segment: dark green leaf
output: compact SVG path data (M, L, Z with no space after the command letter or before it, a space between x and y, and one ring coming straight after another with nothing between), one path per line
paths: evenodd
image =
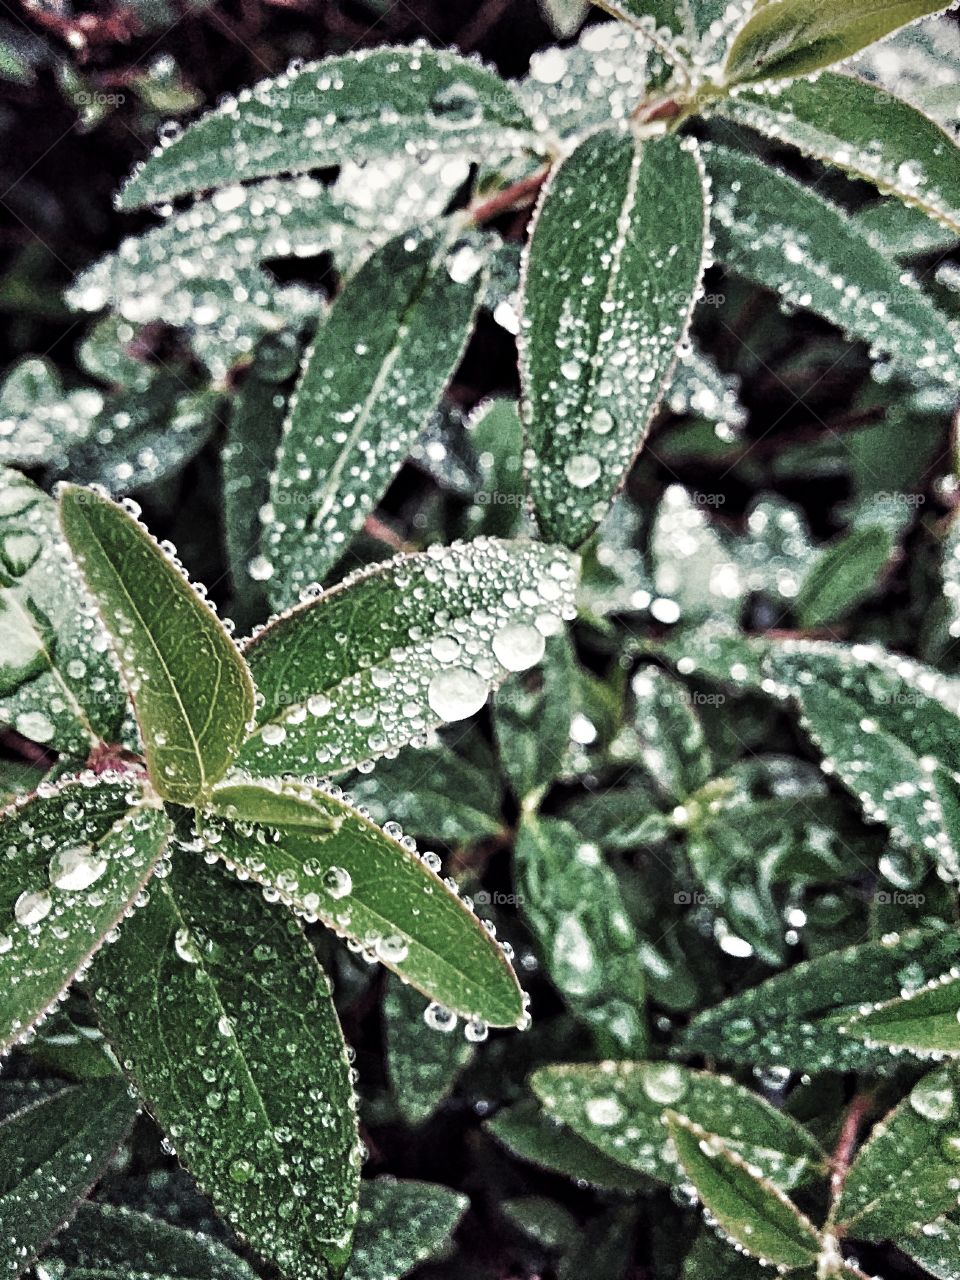
M76 1205L98 1180L132 1125L137 1110L121 1080L115 1078L67 1088L18 1112L0 1124L0 1251L3 1276L14 1277L27 1268L57 1230L71 1217Z
M842 1194L831 1216L846 1236L870 1240L895 1239L920 1232L925 1224L956 1205L956 1173L960 1150L960 1118L958 1114L956 1074L951 1067L929 1073L914 1085L908 1097L876 1126L847 1173Z
M673 1111L667 1113L670 1134L682 1169L692 1183L703 1206L731 1242L753 1256L783 1271L816 1263L822 1246L815 1226L769 1181L712 1133Z
M337 587L277 619L243 646L263 702L257 713L259 727L243 747L238 764L259 774L341 773L407 743L442 722L461 721L481 708L488 694L509 672L532 667L544 653L545 635L559 631L562 618L573 616L574 566L566 551L532 544L481 539L402 558L353 574Z
M538 942L547 973L573 1010L593 1029L601 1052L642 1054L649 1045L645 1014L645 983L636 934L625 909L615 874L605 865L598 846L584 841L569 823L529 816L521 824L515 847L516 878L521 912Z
M717 258L729 268L778 293L785 303L817 312L849 335L892 357L907 370L920 370L955 387L960 367L958 331L915 284L903 276L899 267L859 234L855 223L839 208L756 158L721 147L704 147L703 157L713 182L714 201L711 214Z
M360 1159L349 1065L328 982L300 928L282 909L268 905L256 890L235 883L194 856L182 852L169 876L152 887L150 903L123 929L119 942L102 953L91 975L91 986L107 1036L142 1098L214 1204L258 1254L289 1275L337 1276L349 1253L358 1184Z
M201 599L169 555L163 551L130 513L93 491L66 485L61 493L60 512L64 532L111 636L143 733L148 771L155 788L163 798L186 805L195 801L228 769L254 711L254 690L246 665L210 606Z
M0 1050L10 1047L41 1019L134 905L163 854L169 828L163 811L144 795L142 779L132 775L120 782L114 773L98 779L88 774L56 787L43 782L40 794L24 799L0 815L0 845L5 849L0 880Z
M57 1238L53 1250L44 1257L44 1266L53 1269L56 1280L128 1280L132 1273L142 1280L255 1280L254 1273L247 1263L219 1242L201 1234L179 1228L147 1214L106 1204L87 1202L80 1205L71 1226Z
M910 1238L899 1242L899 1248L921 1267L939 1280L957 1280L960 1275L960 1222L955 1214L948 1216L942 1216L925 1226L921 1232Z
M58 526L55 503L16 471L3 469L0 474L0 720L31 740L85 761L98 738L117 741L127 703L105 640L105 634L73 565Z
M429 1118L453 1087L457 1076L473 1056L473 1046L453 1028L451 1033L429 1030L424 1025L424 1000L418 991L391 976L387 983L383 1000L384 1042L387 1071L398 1110L409 1124L417 1125Z
M444 1008L500 1027L521 1023L524 1011L517 980L499 945L430 865L437 855L424 861L395 833L382 829L351 806L337 787L329 790L294 781L240 779L219 785L213 796L214 811L203 821L202 834L206 843L228 866L263 883L296 909L349 938Z
M888 1001L877 1004L867 1012L860 1010L842 1027L843 1031L872 1048L917 1052L924 1056L932 1052L960 1057L960 978L949 972L932 979L923 987Z
M960 961L960 943L953 932L910 931L889 938L836 951L801 964L727 1000L695 1018L681 1039L684 1049L730 1061L789 1066L800 1071L853 1070L892 1072L898 1065L884 1045L874 1049L840 1032L861 1006L898 998L902 991L920 991L929 980L938 977Z
M876 523L852 531L826 548L805 577L795 600L795 611L798 623L803 629L814 629L841 618L876 590L878 580L889 562L895 542L887 529Z
M865 46L922 17L943 10L946 6L935 0L853 0L839 6L833 0L759 0L728 52L724 69L725 79L729 84L801 76L850 57Z
M443 1251L469 1204L467 1197L444 1187L429 1183L382 1178L362 1184L359 1218L354 1239L354 1250L343 1280L384 1280L385 1276L401 1277Z
M826 72L813 82L802 80L783 88L761 92L748 91L724 100L718 108L723 115L778 141L796 146L806 154L875 184L882 192L891 193L960 235L960 153L953 138L940 125L906 102L878 90L877 86L851 75Z
M904 205L895 197L871 205L855 214L854 222L882 252L900 258L907 259L931 252L943 252L957 244L957 234L930 219L917 207Z
M322 579L346 550L350 536L360 528L404 461L416 436L425 428L461 358L471 330L485 280L486 244L467 239L457 242L445 232L395 238L374 254L344 287L305 356L303 372L291 400L271 484L272 522L265 528L264 549L272 568L270 594L277 607L295 604L303 588Z
M695 145L672 138L640 144L628 134L604 132L591 135L553 170L538 208L524 266L521 370L529 443L536 455L529 482L543 536L574 547L583 542L599 523L643 441L676 359L678 346L686 331L704 267L706 221L703 179Z
M541 145L513 89L479 62L422 46L402 48L384 47L311 63L258 85L202 117L178 138L157 149L151 158L133 174L122 192L122 208L134 208L205 189L260 177L340 165L347 158L357 161L375 160L414 149L447 154L475 154L487 161Z
M501 1111L485 1124L486 1129L515 1156L552 1172L602 1189L630 1192L651 1188L649 1181L620 1162L610 1158L570 1129L547 1116L534 1101L523 1101Z
M571 641L566 634L549 638L538 676L512 681L499 691L494 702L496 739L504 770L517 796L524 801L545 790L567 769L571 727L579 674ZM530 688L533 679L538 681L536 687Z
M611 1158L653 1178L668 1182L675 1181L675 1168L664 1142L663 1118L666 1107L681 1112L687 1122L701 1124L786 1190L807 1178L823 1157L816 1142L794 1121L733 1080L665 1062L606 1062L598 1064L566 1064L541 1068L531 1078L532 1087L549 1114Z

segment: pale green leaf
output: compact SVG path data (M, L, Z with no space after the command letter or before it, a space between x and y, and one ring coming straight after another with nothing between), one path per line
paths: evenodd
M813 82L801 80L779 89L741 92L718 105L720 114L778 141L795 146L807 155L870 182L960 235L960 152L952 135L909 103L881 91L876 85L851 75L826 72Z
M833 0L759 0L727 53L723 74L728 84L801 76L850 57L866 46L927 15L942 11L948 7L938 0L853 0L840 5Z
M953 247L957 243L958 235L931 219L917 207L905 205L895 197L877 202L858 212L854 218L854 223L881 252L898 258L907 259L931 252L942 252Z
M443 1252L469 1204L466 1196L439 1185L407 1180L399 1181L386 1177L362 1183L359 1215L354 1240L354 1249L343 1280L384 1280L387 1276L402 1277L425 1261Z
M511 87L479 62L421 45L402 48L383 47L310 63L252 87L201 118L179 137L160 146L124 187L121 200L123 208L134 208L200 190L273 175L341 165L345 159L374 161L411 150L474 155L487 161L539 146L533 127Z
M684 1051L703 1053L726 1061L790 1067L802 1071L870 1071L889 1074L899 1066L884 1044L874 1048L841 1032L861 1006L898 999L904 991L918 991L960 961L960 944L953 931L908 931L877 942L864 943L806 961L697 1015L680 1040Z
M58 1236L52 1250L45 1255L42 1266L57 1280L128 1280L132 1272L141 1280L255 1280L254 1273L248 1264L218 1241L197 1232L182 1229L145 1213L101 1203L85 1202L80 1205L70 1228Z
M60 514L65 535L111 636L143 735L147 765L153 785L163 798L186 805L196 800L229 766L255 708L251 677L234 644L209 605L200 598L169 554L165 553L129 512L93 491L65 485L61 493Z
M842 1026L841 1030L872 1048L888 1048L892 1051L915 1052L923 1056L933 1053L960 1057L960 979L951 971L931 979L924 986L864 1011L863 1007Z
M6 1277L14 1277L27 1268L103 1173L131 1127L137 1109L121 1080L115 1078L70 1087L11 1115L0 1126L0 1271Z
M900 269L858 232L857 227L841 209L756 158L721 147L703 147L703 157L713 183L711 226L716 238L715 255L726 267L775 292L788 304L817 312L852 338L863 341L911 371L921 371L956 387L960 368L960 331Z
M631 1193L644 1189L649 1190L651 1185L644 1175L633 1171L624 1164L605 1155L596 1147L577 1135L574 1131L550 1117L532 1100L525 1100L501 1111L484 1126L499 1142L518 1158L554 1173L597 1188Z
M960 1118L958 1112L956 1072L951 1068L944 1068L928 1074L915 1084L900 1106L878 1123L847 1173L841 1197L831 1216L846 1235L869 1240L898 1239L920 1232L925 1224L957 1205L956 1172L960 1151Z
M529 480L538 522L545 537L573 546L582 543L599 523L641 445L676 360L678 346L686 331L704 267L706 220L703 178L695 144L673 138L638 144L626 133L600 132L588 137L553 171L542 195L525 258L522 309L521 376L529 443L535 454Z
M509 537L518 533L524 517L525 498L522 462L523 456L523 430L516 401L504 399L493 399L482 403L467 422L469 440L477 457L479 480L469 526L470 534Z
M820 1237L815 1227L774 1184L763 1177L751 1164L729 1148L718 1136L671 1110L668 1114L669 1130L681 1168L692 1184L704 1208L729 1240L751 1255L784 1272L816 1263L821 1247Z
M685 687L654 666L642 667L634 674L631 684L634 700L633 726L637 735L640 758L649 773L669 797L679 801L703 787L710 775L711 759L699 718L693 708L691 696Z
M144 1101L208 1196L252 1248L287 1275L336 1276L348 1255L359 1179L356 1117L346 1051L327 980L298 925L281 908L268 905L256 889L238 884L184 851L169 876L152 886L150 901L122 930L119 942L99 955L89 982L107 1037Z
M666 1107L681 1113L689 1122L703 1125L786 1191L809 1177L823 1157L816 1142L794 1121L733 1080L666 1062L606 1062L598 1064L566 1064L540 1068L531 1078L532 1087L549 1114L612 1159L660 1181L675 1182L676 1172L666 1141L663 1118Z
M328 790L298 781L227 779L213 791L213 811L203 819L201 833L205 842L228 866L264 884L308 918L319 919L341 936L348 937L431 999L458 1014L500 1026L512 1026L523 1020L523 1004L516 978L499 945L437 873L409 847L356 810L336 787Z
M265 529L264 551L273 568L269 591L276 606L295 604L302 588L322 580L345 551L350 538L362 525L404 461L417 434L425 428L461 358L473 324L485 278L486 243L451 239L445 232L439 235L408 235L391 241L368 260L341 292L305 356L302 374L290 403L271 483L272 520Z
M841 619L875 591L879 580L890 560L894 547L894 540L890 532L880 524L867 524L851 531L825 548L804 578L795 599L794 610L799 626L804 629L813 629Z
M474 1047L454 1028L449 1032L426 1027L424 1020L424 999L416 989L391 976L386 985L383 1003L383 1025L386 1066L394 1099L403 1118L411 1125L418 1125L430 1117L453 1087L457 1076L473 1056Z
M489 692L511 672L534 666L544 652L546 635L560 630L562 618L572 616L575 567L566 551L529 543L482 539L435 548L354 573L338 586L273 621L243 646L262 700L257 712L258 727L240 751L239 765L259 774L341 773L403 745L441 723L464 720L482 707Z
M55 787L42 782L40 794L24 798L0 814L0 844L6 852L0 871L0 1049L6 1049L25 1035L47 1012L133 906L162 856L169 828L164 813L143 793L143 779L133 774L121 780L114 772L98 778L88 773Z
M58 526L55 503L18 472L2 469L0 477L0 720L34 742L85 761L98 739L118 741L127 703L104 631L74 567Z
M569 823L529 816L521 824L515 847L515 873L521 912L538 943L546 971L573 1011L593 1029L600 1052L642 1054L648 1048L644 971L639 956L637 935L625 908L615 874L605 864L598 846L584 841Z
M540 8L551 27L558 36L565 38L574 34L582 24L590 8L590 0L540 0Z

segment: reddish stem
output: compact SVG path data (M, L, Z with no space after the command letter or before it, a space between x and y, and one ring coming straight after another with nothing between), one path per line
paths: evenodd
M869 1094L859 1094L852 1101L844 1119L837 1145L831 1159L831 1192L834 1203L839 1199L856 1150L860 1126L873 1105L873 1097Z
M545 168L537 173L521 180L501 190L488 199L473 207L472 212L473 221L478 225L490 221L522 204L530 204L543 185L549 173L549 169Z

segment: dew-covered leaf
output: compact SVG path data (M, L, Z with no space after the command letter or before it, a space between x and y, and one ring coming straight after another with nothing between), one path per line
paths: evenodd
M523 1020L523 1004L517 980L500 946L435 870L440 858L429 852L418 858L413 841L401 841L400 831L381 828L353 807L338 789L274 779L244 780L227 779L213 791L213 809L202 821L202 839L229 867L264 884L300 912L352 940L446 1010L496 1026L512 1026Z
M640 668L634 675L631 684L634 700L634 727L638 738L640 757L651 776L671 798L679 800L698 790L709 780L711 760L700 721L692 707L690 695L684 686L653 666Z
M359 1178L356 1118L346 1050L325 974L296 922L281 908L268 905L256 889L238 884L185 851L175 861L170 875L152 886L150 901L121 932L120 941L100 954L89 983L106 1035L149 1110L216 1207L260 1256L288 1275L338 1276L349 1251Z
M269 589L274 603L282 607L295 603L302 588L322 580L346 549L350 536L363 524L406 457L417 434L425 428L461 358L473 324L485 278L486 243L454 239L444 231L437 235L408 235L392 240L371 257L341 292L305 356L302 374L290 401L271 485L272 520L265 526L264 551L273 568Z
M528 685L536 676L512 681L498 691L495 701L495 731L501 762L514 791L523 802L546 789L569 768L568 753L571 727L579 678L572 644L567 634L548 638L545 654L539 668L536 688Z
M925 1056L932 1053L960 1057L960 976L960 969L956 969L931 979L921 988L876 1005L868 1010L863 1007L842 1026L842 1031L872 1048L914 1052Z
M148 772L157 791L166 799L186 805L194 801L228 768L254 710L253 687L246 665L210 606L196 593L169 554L164 552L130 513L93 491L66 485L60 499L60 515L64 533L111 636L143 733Z
M344 1280L383 1280L386 1276L402 1277L425 1261L442 1253L469 1205L467 1197L446 1187L424 1182L381 1178L361 1184L360 1208L353 1249Z
M739 399L740 378L723 373L713 359L692 343L681 347L678 361L664 397L664 405L673 413L680 415L693 415L718 424L716 435L720 445L728 443L732 436L746 421L746 411Z
M923 17L944 10L947 6L936 0L856 0L840 5L829 0L759 0L727 53L723 75L728 84L798 77L847 59L864 47Z
M842 618L876 590L878 580L889 562L895 543L891 532L880 524L867 524L850 532L826 547L807 573L795 598L794 610L800 628L813 629Z
M440 723L462 721L482 708L490 691L511 673L532 667L544 653L546 636L560 630L562 619L572 617L576 567L564 550L526 543L480 539L407 556L353 574L332 590L279 617L245 644L243 650L264 703L257 710L258 728L243 746L237 763L259 774L341 773L405 744Z
M73 566L58 526L55 503L18 472L2 469L0 477L0 721L35 742L84 761L99 738L117 741L127 703L103 628Z
M930 1073L917 1082L898 1107L877 1124L848 1171L840 1199L831 1216L846 1235L868 1240L897 1239L920 1232L925 1224L957 1205L956 1172L960 1149L960 1117L957 1098L958 1084L954 1068L941 1068Z
M340 165L345 159L371 161L412 150L450 155L474 154L488 161L540 146L532 125L513 88L478 61L419 45L403 48L382 47L311 63L255 85L204 116L175 139L167 139L131 177L122 191L121 206L130 209L205 189L261 177Z
M13 1278L27 1268L103 1173L131 1127L137 1109L122 1081L116 1077L70 1087L18 1111L0 1125L0 1270L5 1277Z
M43 1265L56 1280L129 1280L132 1274L143 1280L255 1280L254 1272L246 1262L218 1241L201 1233L183 1229L145 1213L104 1203L86 1202L79 1205L71 1226L58 1236L52 1249L44 1256Z
M703 1053L725 1061L784 1066L803 1071L869 1071L888 1074L898 1067L885 1044L873 1047L841 1032L861 1006L897 999L907 992L918 991L960 961L960 944L952 932L912 931L832 952L800 964L697 1015L679 1041L684 1051Z
M439 739L435 744L420 749L401 751L396 759L380 759L372 773L355 775L349 779L349 788L357 803L367 809L376 822L396 821L413 836L437 838L449 846L466 845L498 834L503 828L503 787L492 753L481 753L475 740L470 755L459 754Z
M91 773L55 787L44 783L39 794L23 798L0 814L0 845L5 855L0 865L0 1051L15 1043L45 1014L133 906L162 855L169 828L163 811L144 797L142 780L133 775L120 781L114 773L98 779Z
M721 114L780 142L796 146L806 154L873 183L884 193L891 193L960 235L960 152L953 137L937 123L905 101L878 92L876 85L851 75L826 72L814 81L800 80L784 87L758 91L747 90L724 100L718 108Z
M552 172L538 207L524 266L521 370L528 441L535 454L529 485L543 536L575 547L597 527L640 446L675 362L678 346L685 334L703 270L706 234L705 196L700 163L693 144L670 138L641 145L624 133L602 132L589 136Z
M631 1192L650 1188L649 1181L617 1160L612 1159L564 1125L549 1117L533 1100L525 1100L501 1111L484 1126L499 1142L518 1158L576 1181L582 1181L600 1189Z
M809 1177L823 1157L814 1139L793 1120L733 1080L666 1062L606 1062L597 1064L565 1064L540 1068L531 1078L532 1087L548 1113L612 1159L660 1181L675 1182L676 1171L663 1123L664 1109L671 1108L691 1123L702 1124L786 1191Z
M648 1046L645 1006L645 983L636 934L624 905L616 876L604 862L598 846L583 840L570 824L558 820L528 816L521 825L515 845L515 874L522 914L537 941L547 973L574 1012L593 1029L599 1052L642 1055Z
M942 1215L932 1222L925 1224L919 1233L898 1242L900 1249L923 1269L938 1280L957 1280L960 1275L960 1221L956 1212L950 1215Z
M705 1210L729 1240L751 1255L785 1271L815 1264L820 1252L820 1237L815 1227L774 1184L762 1176L761 1171L728 1147L718 1136L684 1116L671 1111L667 1113L670 1134L680 1166L692 1184Z
M861 235L848 215L813 191L753 157L718 146L703 147L703 157L713 183L711 226L716 238L715 250L718 261L754 282L777 292L786 304L815 312L908 370L918 370L956 387L960 365L960 331L898 267Z
M897 198L889 198L875 203L857 212L853 222L881 252L904 260L933 252L942 252L953 247L957 242L957 234L931 219L917 207L905 205Z
M540 7L545 17L556 34L564 38L571 36L578 30L589 12L591 0L540 0Z
M474 1046L453 1028L449 1031L428 1028L424 1018L425 1008L423 996L414 988L391 976L386 984L383 1005L384 1045L387 1071L397 1108L408 1124L417 1125L429 1118L453 1087L457 1076L473 1056Z

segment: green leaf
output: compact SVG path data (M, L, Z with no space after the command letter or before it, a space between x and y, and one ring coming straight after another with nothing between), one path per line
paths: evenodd
M873 593L894 549L894 540L889 531L879 524L872 524L853 530L827 547L804 578L795 600L794 609L800 628L813 629L842 618Z
M541 10L555 33L563 39L575 34L585 19L590 9L590 0L540 0Z
M497 398L482 403L468 421L469 440L477 456L480 480L469 527L470 534L509 537L518 533L523 517L525 498L522 464L523 456L523 430L516 401Z
M611 1159L568 1127L547 1116L533 1100L525 1100L501 1111L485 1123L485 1128L515 1156L547 1170L603 1190L633 1192L650 1189L649 1181L617 1160Z
M861 49L924 16L942 11L946 6L936 0L853 0L840 6L832 0L759 0L729 50L724 65L724 80L729 84L802 76L850 57Z
M99 738L117 741L127 704L102 628L74 567L58 526L55 504L27 479L13 470L1 469L0 478L0 720L33 741L84 761Z
M166 816L144 792L142 780L134 775L118 781L116 773L97 777L89 773L55 787L43 782L37 795L24 798L0 814L0 845L5 851L0 878L0 1051L9 1048L43 1017L133 906L163 854L168 831Z
M258 774L341 773L403 745L442 722L460 721L482 708L488 692L512 672L535 665L545 649L545 636L560 629L562 618L573 616L574 564L564 550L526 543L480 539L405 557L352 574L338 586L277 619L243 646L263 703L257 710L258 726L241 751L237 764Z
M566 634L549 638L536 685L530 689L530 678L510 682L498 692L494 705L494 721L497 744L505 772L517 796L523 801L547 789L568 767L568 754L578 674L573 646Z
M301 589L323 579L347 548L349 537L361 526L406 458L414 438L426 427L465 349L485 281L485 242L466 239L456 243L446 233L397 237L372 256L339 295L305 357L302 374L291 400L270 488L274 517L265 529L264 548L273 569L270 590L275 604L285 607L297 601Z
M435 746L401 752L395 760L381 758L373 772L367 775L356 774L349 781L349 788L357 803L370 811L370 816L381 825L392 819L415 836L436 838L451 846L466 845L498 834L503 828L503 787L492 755L481 753L475 741L470 758L455 752L440 740Z
M86 1202L79 1205L71 1226L57 1238L52 1250L45 1255L43 1265L59 1280L124 1280L134 1273L142 1280L168 1280L172 1277L181 1277L185 1280L256 1280L248 1264L218 1241L197 1232L185 1230L142 1212L106 1204Z
M798 147L803 153L868 181L960 235L960 152L955 141L945 129L909 103L879 90L877 85L851 75L826 72L813 82L802 80L779 89L747 91L723 100L718 106L720 114L778 141Z
M688 1027L680 1042L684 1052L698 1052L728 1061L787 1066L800 1071L871 1071L889 1074L899 1066L885 1045L873 1048L841 1033L860 1007L899 998L902 991L917 991L960 961L960 942L952 931L907 931L884 939L839 950L798 965L699 1014Z
M685 1117L669 1110L667 1120L679 1163L692 1183L703 1206L729 1240L751 1255L783 1271L816 1264L821 1244L817 1229L776 1187L714 1134Z
M840 1029L870 1047L920 1053L923 1057L933 1053L960 1057L960 979L951 971L930 980L924 987L876 1005L867 1012L859 1011Z
M648 1048L644 970L639 958L637 937L624 905L616 876L604 863L598 846L584 841L569 823L529 816L521 824L515 847L515 873L521 912L538 942L547 973L575 1013L593 1028L599 1051L641 1054Z
M717 257L726 267L779 294L785 303L816 312L853 337L886 354L910 372L918 370L956 386L960 367L960 337L955 326L900 269L858 232L856 224L835 205L753 157L721 147L703 147L703 157L714 186L711 219Z
M469 1204L467 1197L442 1186L416 1181L399 1181L386 1177L363 1183L361 1187L360 1214L357 1224L353 1252L343 1280L382 1280L387 1276L401 1277L444 1250Z
M206 844L232 869L259 881L301 912L349 938L447 1010L497 1026L514 1026L523 1020L524 1008L516 978L501 948L430 865L437 857L427 854L422 861L397 833L382 829L351 806L338 788L324 789L301 782L272 779L240 780L221 783L212 795L213 809L203 820L201 834Z
M344 160L373 161L412 150L473 155L488 161L540 146L533 127L512 87L477 61L421 45L402 48L383 47L310 63L248 89L201 118L175 140L161 146L131 177L121 193L122 209L152 204L191 192L266 176L341 165Z
M957 242L957 234L935 222L917 207L904 205L899 199L891 198L873 204L854 215L854 223L881 252L903 259L907 259L931 252L942 252L953 247Z
M176 562L159 547L131 513L92 491L66 485L61 492L60 509L63 530L114 642L121 669L132 698L144 738L148 773L159 795L180 805L193 803L226 771L254 714L254 692L250 675L234 644L212 610L189 584Z
M395 1101L402 1116L410 1125L419 1125L431 1116L453 1087L457 1076L474 1055L473 1045L460 1035L426 1029L424 1023L424 1000L418 991L391 976L386 985L383 1004L384 1044L387 1071Z
M153 887L149 903L122 931L119 942L98 956L90 983L104 1031L142 1098L215 1206L259 1255L288 1275L338 1275L348 1254L359 1178L357 1131L347 1055L327 980L298 925L282 910L184 851L174 863L172 873Z
M902 1103L875 1127L866 1144L861 1149L844 1179L842 1195L831 1216L845 1235L868 1240L897 1239L920 1232L926 1223L956 1206L956 1172L960 1151L960 1120L958 1116L956 1072L947 1067L930 1073L917 1082Z
M704 267L706 218L702 171L694 143L671 137L640 145L625 133L600 132L587 137L552 173L539 204L525 258L522 309L521 376L529 444L535 455L529 483L543 536L573 546L581 544L596 527L641 446L685 335Z
M663 1118L666 1107L681 1112L688 1122L703 1125L786 1191L806 1179L823 1158L817 1143L794 1121L733 1080L665 1062L606 1062L598 1064L565 1064L541 1068L531 1078L531 1086L549 1114L612 1159L660 1181L675 1182L675 1166L664 1146Z
M12 1115L0 1125L0 1254L0 1273L14 1278L31 1264L50 1238L70 1218L76 1206L102 1174L131 1127L137 1109L121 1080L113 1078L67 1088Z
M634 726L637 735L640 758L650 775L671 798L680 801L701 788L709 780L711 764L710 753L705 741L701 724L691 705L691 698L684 686L653 666L638 669L630 684L635 699Z
M960 1275L960 1222L954 1214L949 1216L940 1216L934 1222L927 1224L919 1234L898 1242L898 1248L938 1280L957 1280Z

